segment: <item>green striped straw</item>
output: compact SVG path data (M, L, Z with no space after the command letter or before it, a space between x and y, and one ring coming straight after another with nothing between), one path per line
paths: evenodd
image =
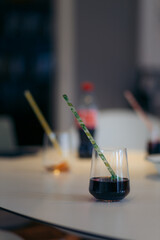
M83 130L92 144L94 148L97 152L100 157L103 161L105 165L108 169L108 170L110 173L112 177L112 179L117 179L117 177L115 173L108 162L105 157L101 151L99 147L96 143L94 139L89 131L80 117L77 112L75 108L69 100L68 96L65 94L64 93L63 97L67 103L70 108L70 109L75 116Z

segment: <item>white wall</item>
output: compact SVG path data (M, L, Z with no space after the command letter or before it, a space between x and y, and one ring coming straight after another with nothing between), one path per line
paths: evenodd
M144 68L155 69L159 69L160 67L160 1L158 0L139 0L138 22L137 46L137 63L139 67Z
M95 92L97 99L97 103L100 109L115 108L127 108L128 104L122 92L127 89L134 90L135 84L136 62L136 33L137 1L119 0L78 0L77 3L76 13L77 19L77 59L78 63L77 72L78 87L80 82L88 80L94 82L96 87Z

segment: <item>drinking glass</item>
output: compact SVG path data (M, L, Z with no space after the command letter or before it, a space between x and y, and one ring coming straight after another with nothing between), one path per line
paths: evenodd
M147 144L147 153L150 154L159 154L160 152L160 131L159 126L155 125L153 125L152 130L150 133L150 139Z
M113 149L102 149L101 151L105 157L110 166L116 175L116 178L112 178L110 173L108 169L104 163L101 158L93 148L91 166L90 176L89 191L95 198L99 200L110 201L118 201L126 197L130 191L129 171L128 167L127 150L126 148L117 148Z
M43 155L43 165L46 170L49 171L53 172L56 176L57 175L62 172L66 172L69 171L70 167L70 140L68 132L58 132L60 133L56 133L55 136L61 150L61 152L58 151L52 143L46 134L44 134L44 138Z

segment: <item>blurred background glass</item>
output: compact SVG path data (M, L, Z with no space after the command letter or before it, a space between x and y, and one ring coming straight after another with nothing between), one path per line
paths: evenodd
M32 93L50 125L52 126L53 130L67 130L73 123L73 117L62 98L62 93L67 93L74 104L77 105L81 94L80 87L80 83L84 81L92 81L95 86L95 92L97 103L99 109L122 108L130 108L122 93L127 89L133 92L142 106L146 111L155 115L160 116L160 48L159 33L160 25L160 5L158 0L136 0L132 1L124 0L66 0L0 0L0 115L7 114L11 116L14 120L18 137L18 145L38 145L43 143L43 130L33 113L24 97L24 90L29 89Z
M56 175L58 175L63 172L69 172L70 170L70 165L72 161L72 156L71 147L70 136L68 132L59 132L55 135L60 149L57 149L53 147L53 145L46 134L44 134L44 141L43 148L42 163L43 165L45 170L49 171Z

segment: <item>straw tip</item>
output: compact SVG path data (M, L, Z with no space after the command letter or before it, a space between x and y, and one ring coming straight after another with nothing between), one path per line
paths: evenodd
M63 94L63 98L66 100L68 100L68 96L65 94Z
M124 93L124 95L125 97L130 96L131 92L129 90L125 90Z
M24 93L24 95L26 95L31 92L29 90L25 90Z

